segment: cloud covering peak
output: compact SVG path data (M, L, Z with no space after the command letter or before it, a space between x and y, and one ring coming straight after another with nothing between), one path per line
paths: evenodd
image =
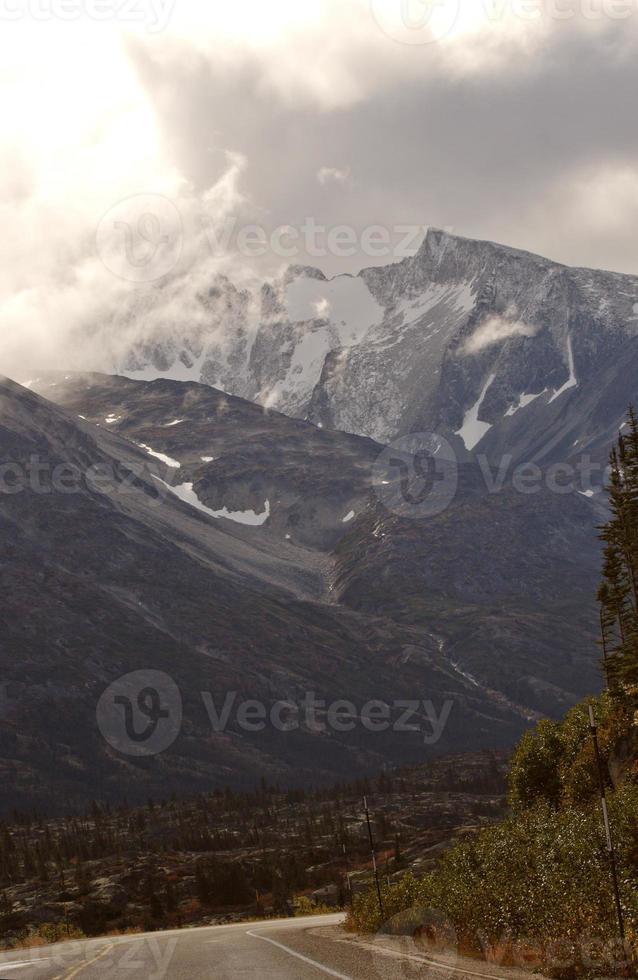
M506 242L568 263L636 271L638 252L634 231L638 210L638 131L631 124L638 78L638 17L585 16L575 0L572 17L557 19L546 2L525 18L513 1L461 0L449 27L434 40L420 20L401 20L401 0L237 0L232 4L203 4L197 0L146 0L134 6L142 18L126 17L126 4L113 2L112 15L93 20L88 0L77 19L35 15L26 0L1 29L3 126L0 138L0 212L3 234L0 268L0 369L18 376L35 357L45 364L96 366L122 336L166 318L196 316L198 294L221 270L241 282L276 273L289 261L321 266L329 275L393 260L386 254L376 260L356 246L348 255L269 252L256 261L224 236L227 220L237 229L298 229L308 218L326 230L349 226L360 243L362 229L436 225L467 236ZM177 213L183 232L179 257L170 268L171 281L119 275L102 235L105 220L136 228L157 261L176 258L161 227L136 209L140 199L164 198ZM444 0L442 14L454 13L454 0ZM129 252L136 264L147 254Z
M464 354L474 355L497 343L516 337L532 337L538 332L538 328L529 325L519 320L506 318L501 316L490 316L481 323L470 337L466 340L461 349Z

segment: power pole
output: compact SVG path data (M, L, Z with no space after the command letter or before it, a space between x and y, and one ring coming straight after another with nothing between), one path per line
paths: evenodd
M604 670L607 688L609 691L609 666L608 661L607 640L603 607L601 605L600 612L601 646L602 646Z
M367 801L367 797L364 797L364 808L366 819L372 858L373 868L376 886L378 901L382 922L386 921L383 905L379 878L376 857L374 840Z
M354 904L353 899L352 880L351 882L350 864L345 835L342 841L342 849L344 858L346 873L346 879L349 903L351 910Z
M606 799L605 778L599 747L596 722L592 704L588 705L590 727L597 765L601 798L601 805L612 878L619 934L624 946L625 936L624 920L620 897L615 849L611 832Z

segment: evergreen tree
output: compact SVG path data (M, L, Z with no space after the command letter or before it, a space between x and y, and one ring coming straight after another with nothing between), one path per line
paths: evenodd
M611 518L601 529L601 538L604 542L602 580L598 593L601 610L601 640L604 658L604 667L609 687L619 694L635 696L638 690L638 419L632 407L626 424L627 432L619 436L618 443L610 454L610 481L608 489Z

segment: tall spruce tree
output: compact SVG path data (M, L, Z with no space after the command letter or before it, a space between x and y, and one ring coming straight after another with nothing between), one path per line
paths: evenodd
M605 670L609 687L616 692L636 696L638 692L638 418L634 410L630 407L627 421L610 456L610 480L608 489L611 518L601 529L601 538L604 542L602 576L598 597L601 607L601 628Z

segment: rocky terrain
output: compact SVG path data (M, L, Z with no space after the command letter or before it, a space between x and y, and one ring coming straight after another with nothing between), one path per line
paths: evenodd
M291 266L279 281L264 284L259 295L237 290L228 280L220 279L200 301L203 309L196 325L179 324L158 335L149 334L112 368L141 379L162 377L200 381L324 426L368 436L383 442L410 431L435 431L447 437L458 453L479 449L492 457L511 452L516 460L557 461L582 453L601 454L614 439L628 402L634 398L638 341L638 277L568 267L531 254L489 242L473 241L431 229L418 253L395 264L363 270L358 276L339 276L328 280L319 269Z

